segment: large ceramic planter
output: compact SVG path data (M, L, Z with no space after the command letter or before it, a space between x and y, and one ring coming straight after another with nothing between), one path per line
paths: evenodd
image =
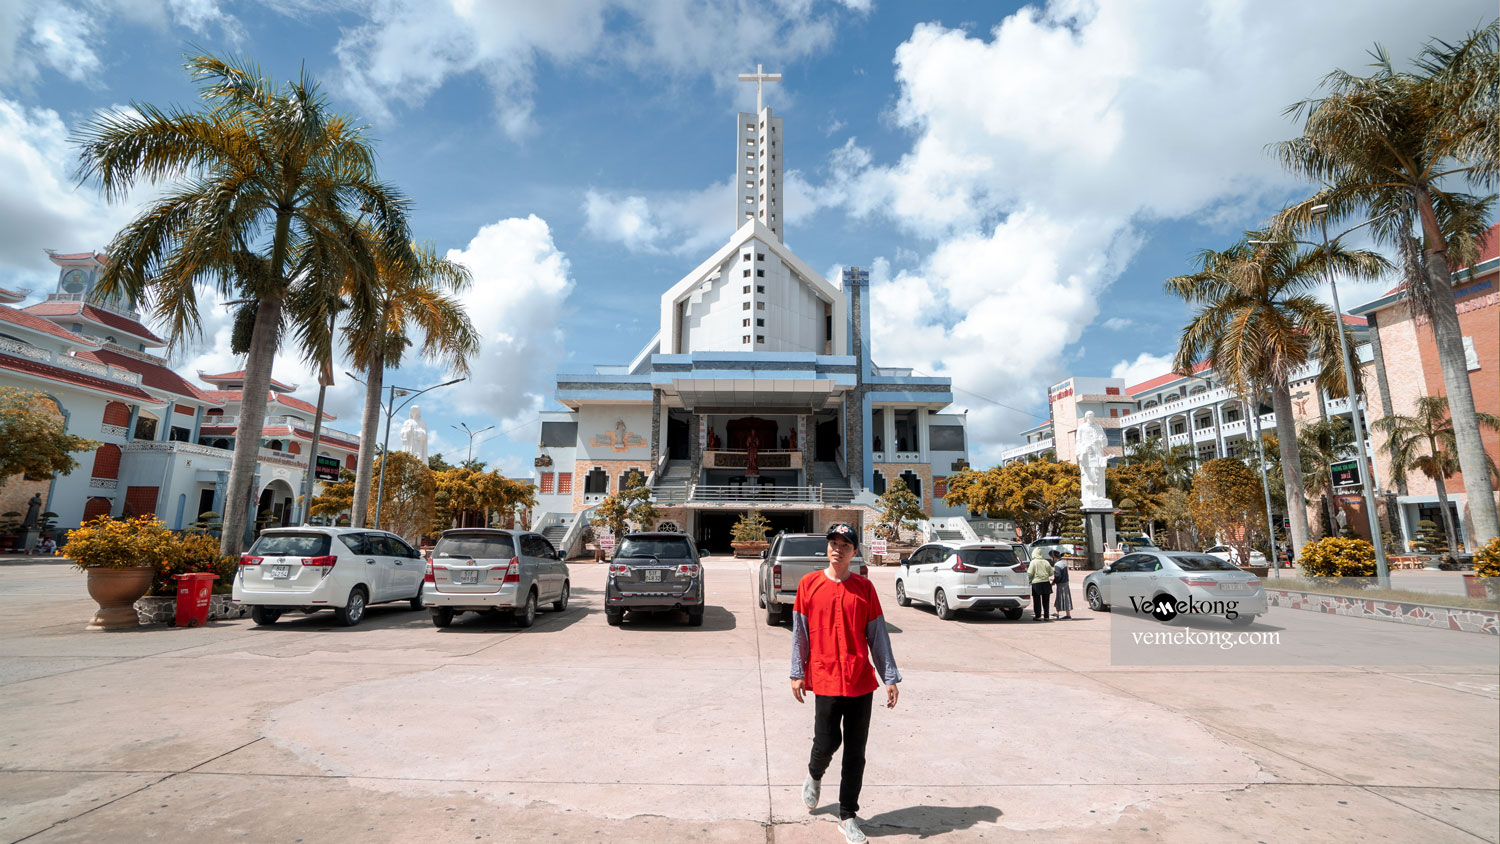
M135 627L140 623L134 605L150 588L154 573L153 566L122 568L87 568L87 590L99 606L89 628L114 629Z
M769 546L769 542L731 542L735 558L759 558L762 552L768 550Z

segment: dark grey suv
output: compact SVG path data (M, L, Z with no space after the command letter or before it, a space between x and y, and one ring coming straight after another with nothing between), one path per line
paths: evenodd
M687 535L673 533L631 533L623 537L609 566L605 592L605 611L607 623L612 626L620 625L626 611L686 611L689 626L701 626L705 607L703 572L696 549Z

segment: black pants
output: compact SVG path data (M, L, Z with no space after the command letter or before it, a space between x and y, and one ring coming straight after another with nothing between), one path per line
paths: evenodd
M1050 600L1052 589L1051 582L1032 583L1032 595L1034 618L1050 618Z
M813 779L820 781L831 762L834 753L843 743L839 796L840 820L856 816L865 765L865 751L871 718L873 693L852 697L815 695L815 735L808 768Z

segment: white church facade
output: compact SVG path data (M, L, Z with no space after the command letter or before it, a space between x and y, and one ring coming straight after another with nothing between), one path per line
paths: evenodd
M535 478L539 494L535 526L565 547L576 549L591 509L637 474L653 489L662 529L684 531L713 552L728 550L732 523L753 506L766 516L775 531L820 531L837 521L870 529L877 515L876 498L898 477L917 494L932 520L924 529L974 536L961 511L942 505L947 476L968 466L965 415L950 409L953 399L951 379L914 376L911 370L877 367L870 355L869 275L858 267L844 267L837 279L825 279L784 245L782 186L784 167L781 120L764 106L756 114L739 113L736 127L737 229L723 246L661 294L659 329L628 362L556 374L555 398L563 409L542 412Z

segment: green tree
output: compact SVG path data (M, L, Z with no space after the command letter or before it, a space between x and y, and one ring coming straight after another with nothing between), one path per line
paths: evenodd
M1476 542L1483 543L1500 533L1493 481L1489 476L1452 287L1452 266L1476 263L1478 241L1490 224L1494 197L1467 193L1471 188L1493 191L1497 180L1500 136L1495 79L1500 77L1500 21L1492 21L1455 45L1433 40L1418 55L1414 72L1398 72L1383 48L1375 46L1373 72L1365 77L1337 69L1323 79L1320 96L1291 105L1286 112L1303 121L1301 136L1277 145L1277 153L1287 170L1324 186L1315 196L1284 211L1281 221L1291 231L1309 231L1314 224L1313 207L1325 204L1332 219L1367 213L1377 219L1371 229L1377 241L1395 248L1403 257L1404 283L1414 310L1430 320L1453 419L1454 455L1465 479ZM1421 234L1420 241L1412 237L1414 224Z
M731 528L732 541L742 543L755 543L764 542L769 528L769 523L757 508L753 508L741 516Z
M879 501L882 511L879 522L885 527L888 540L899 541L903 531L915 531L919 521L929 518L921 509L921 502L917 495L910 490L902 479L898 477L889 482L885 493L880 496Z
M434 473L440 473L455 468L452 464L448 463L440 451L431 455L428 460L428 466Z
M1072 546L1075 553L1080 549L1089 550L1089 543L1081 508L1081 500L1075 499L1066 506L1061 522L1061 530L1060 535L1063 541Z
M0 385L0 486L16 474L24 474L39 478L70 473L79 465L72 453L92 450L98 447L98 442L66 433L61 414L47 410L56 406L50 398L37 391Z
M389 462L385 470L385 481L381 503L381 528L401 536L414 544L431 529L435 506L436 484L434 475L424 462L407 452L391 452L375 459L378 464Z
M1442 396L1419 396L1416 401L1415 412L1411 415L1386 416L1372 423L1372 427L1386 435L1386 441L1382 448L1390 458L1390 467L1393 480L1404 482L1409 472L1418 471L1430 478L1435 484L1446 535L1455 544L1460 535L1453 521L1445 481L1461 468L1457 455L1457 437L1447 398ZM1500 417L1491 414L1475 412L1476 424L1495 430L1500 430ZM1488 480L1494 476L1497 467L1487 453L1482 462L1482 475ZM1472 476L1465 473L1464 479L1467 489ZM1468 495L1473 514L1474 493Z
M234 349L247 355L238 433L228 480L221 549L225 554L238 554L245 532L274 357L286 332L297 337L303 355L316 362L327 355L329 312L341 279L352 273L368 279L373 260L364 238L356 236L352 209L362 207L383 244L396 245L409 241L403 196L377 178L373 151L362 127L331 111L315 83L305 75L279 86L252 65L200 54L186 61L208 107L199 111L132 103L132 110L103 113L79 127L79 182L97 180L107 199L121 200L139 181L162 185L163 193L114 237L96 295L148 303L175 346L201 333L200 286L238 303Z
M659 513L651 502L652 490L643 484L637 475L629 475L625 480L620 490L597 505L597 515L590 520L593 525L619 538L629 531L630 524L634 523L638 530L650 530L659 519Z
M341 469L338 481L323 482L321 489L323 493L313 498L310 511L313 515L329 519L330 523L334 522L338 516L349 512L352 506L355 473L347 469Z
M379 281L372 296L353 296L348 312L344 337L356 368L365 376L365 396L354 503L355 527L364 525L360 516L371 493L373 455L378 435L385 370L399 368L406 352L413 344L413 331L420 340L420 355L460 376L469 373L469 360L479 349L480 339L457 296L470 286L473 278L466 267L438 256L431 245L405 243L390 245L381 242L376 231L361 227L361 232L374 259L374 270ZM348 288L357 289L362 277L351 273L345 281Z
M1336 502L1332 466L1354 451L1354 436L1349 422L1344 417L1334 417L1327 420L1308 424L1298 433L1298 445L1305 491L1309 494L1321 493L1329 535L1336 533ZM1360 471L1362 475L1369 472L1368 462L1360 461Z
M497 471L485 472L467 468L455 467L435 474L436 490L436 528L445 529L455 522L457 527L486 526L489 514L510 512L536 506L535 485L506 478Z
M1069 501L1081 497L1078 465L1044 458L1032 461L1020 461L983 471L965 470L949 477L944 503L948 506L963 506L972 514L982 514L989 518L1005 518L1016 522L1018 538L1024 542L1031 542L1042 536L1055 534L1060 526L1062 515Z
M1293 371L1315 358L1322 364L1317 385L1337 396L1346 392L1339 345L1339 322L1332 310L1318 300L1313 292L1329 270L1354 278L1375 278L1390 266L1386 260L1373 252L1332 247L1326 260L1323 251L1288 243L1251 243L1276 239L1272 232L1252 231L1225 251L1201 250L1196 271L1167 280L1166 290L1199 308L1181 334L1173 368L1180 372L1191 372L1197 362L1208 358L1217 374L1243 394L1255 394L1262 383L1269 388L1276 417L1294 554L1307 543L1306 502L1296 446L1296 432L1289 386Z
M1267 528L1259 479L1249 466L1234 457L1205 461L1200 469L1191 499L1191 508L1193 519L1200 533L1215 536L1219 541L1236 547L1239 560L1248 561L1256 539L1264 536Z

